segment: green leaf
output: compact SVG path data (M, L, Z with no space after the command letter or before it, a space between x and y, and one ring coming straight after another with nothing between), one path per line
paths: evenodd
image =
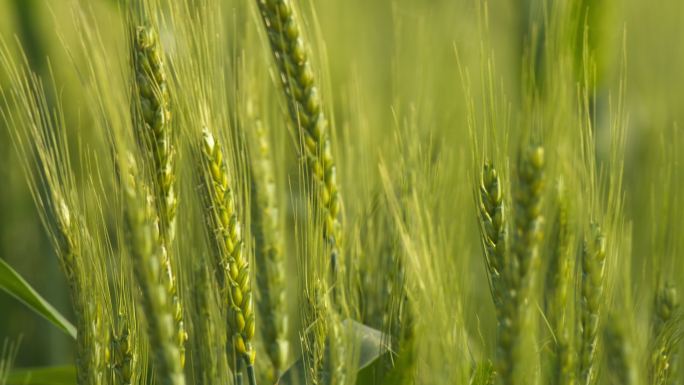
M72 365L66 366L45 367L33 368L22 368L11 371L7 380L7 385L75 385L77 380L76 373L76 368Z
M76 339L76 328L50 304L42 297L13 269L7 264L4 260L0 259L0 289L5 291L23 303L31 309L51 322L75 339Z
M380 331L367 326L351 319L348 319L343 322L343 329L351 334L348 338L354 342L354 346L359 348L358 355L357 372L370 365L381 356L390 350L387 345L387 337ZM294 364L283 373L278 383L280 385L297 385L312 384L306 373L304 362L300 357Z

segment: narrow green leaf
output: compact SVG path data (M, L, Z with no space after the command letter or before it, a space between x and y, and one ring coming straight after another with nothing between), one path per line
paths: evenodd
M76 337L76 328L50 304L42 297L13 269L7 264L4 260L0 259L0 289L5 291L23 303L31 309L51 322L75 339Z
M358 349L359 358L356 369L358 371L368 366L389 350L387 344L387 339L381 331L372 328L353 320L348 319L343 322L344 329L351 333L351 340ZM305 365L303 361L300 357L294 364L283 373L278 383L280 385L302 385L311 383L306 375Z
M76 368L72 365L67 366L44 367L32 368L22 368L11 371L7 380L7 385L76 385Z

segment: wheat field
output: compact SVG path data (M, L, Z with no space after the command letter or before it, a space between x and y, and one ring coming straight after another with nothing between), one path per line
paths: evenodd
M678 0L518 0L0 0L0 385L283 384L349 385L438 384L499 385L671 385L684 383L684 315L678 299L684 289L684 223L681 125L684 120L684 3Z

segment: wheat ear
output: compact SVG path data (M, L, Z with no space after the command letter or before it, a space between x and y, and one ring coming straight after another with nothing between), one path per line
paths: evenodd
M285 272L282 237L280 227L276 193L276 185L273 173L273 160L269 140L260 120L254 119L254 128L257 145L254 156L253 181L253 214L254 231L256 242L256 264L264 270L256 276L260 295L257 299L260 319L259 325L272 366L271 380L278 378L288 359L289 345L287 338L288 317L286 307L284 278Z
M141 291L141 302L146 321L157 374L162 383L166 385L182 385L186 383L183 371L181 356L181 350L178 345L177 330L175 320L175 304L162 277L165 273L162 263L162 249L156 215L153 208L152 198L137 181L138 174L134 167L131 163L131 167L121 168L131 170L123 176L123 190L126 207L126 219L130 249L134 266L135 277Z
M163 51L156 32L153 28L145 26L138 26L135 33L134 52L135 79L139 97L142 121L137 133L145 147L149 152L154 169L154 185L158 200L157 204L162 225L160 234L166 242L171 243L175 236L175 226L177 202L175 190L175 148L171 125L170 99L168 89Z
M682 338L682 330L680 308L679 302L677 296L677 290L673 285L668 283L659 289L655 297L653 320L653 337L650 367L650 379L652 384L661 385L670 385L675 383L678 376L677 354L679 344Z
M111 349L110 366L113 372L113 379L112 384L123 385L131 385L139 382L140 370L137 352L139 349L139 342L135 338L134 331L128 321L135 319L126 313L131 310L122 306L117 315L117 326L110 338Z
M612 314L606 324L604 334L608 365L608 371L613 378L615 383L623 385L635 385L640 383L637 370L638 366L635 355L635 347L628 331L626 323L622 315Z
M591 385L596 383L598 362L597 350L601 312L601 304L603 300L606 252L606 243L602 230L598 224L593 223L590 230L589 239L584 241L581 260L581 284L580 311L579 372L581 385Z
M505 290L503 281L504 265L506 261L507 245L506 215L501 181L497 171L491 164L485 164L480 179L478 199L479 219L481 230L481 239L483 246L487 270L489 274L490 287L497 314L499 320Z
M77 380L79 385L91 384L96 385L105 383L106 361L108 346L104 312L104 308L89 276L85 272L93 270L86 263L91 262L84 258L83 251L84 247L88 250L85 242L91 241L87 231L79 229L83 226L80 216L72 212L62 198L54 194L53 199L56 204L55 212L57 219L57 225L61 238L59 254L63 270L65 272L75 313L78 333L77 338Z
M222 384L223 369L225 364L225 335L221 326L223 318L217 298L217 283L208 264L203 264L196 268L195 276L196 280L193 290L196 317L193 322L194 328L196 358L195 363L203 384Z
M276 63L278 67L282 84L293 125L298 128L299 140L302 146L302 153L308 175L311 179L311 183L318 195L314 201L314 206L322 216L323 237L330 252L330 263L334 276L337 272L341 237L340 219L341 201L336 178L336 170L331 147L328 123L324 113L319 90L316 83L309 56L300 25L297 20L294 8L290 0L256 0L258 5Z
M521 153L517 168L516 183L513 190L513 239L511 255L504 268L505 291L501 308L498 341L498 374L505 385L524 383L523 374L518 368L527 360L522 349L525 338L529 333L525 328L530 312L530 299L539 266L539 246L541 242L543 217L542 212L544 177L544 150L540 147L531 147Z
M571 385L575 383L576 377L576 364L572 325L568 320L570 316L568 300L573 283L574 260L571 250L572 240L569 225L569 218L568 199L562 185L559 183L556 199L555 220L550 240L551 248L551 259L549 269L547 289L549 296L547 307L547 314L557 340L553 365L553 383L561 385Z
M174 317L176 324L176 339L181 355L181 367L185 362L185 343L187 339L183 318L182 305L178 294L177 281L169 253L173 248L173 242L175 238L175 228L177 201L175 190L175 147L170 123L171 115L163 51L156 32L153 28L146 26L138 26L135 31L134 54L135 80L139 98L141 118L136 132L151 161L154 181L155 199L159 219L161 250L161 261L164 272L162 276L167 290L174 303Z
M203 133L202 151L204 175L203 182L206 197L205 201L208 220L208 233L212 236L211 240L220 266L220 270L226 291L228 305L227 314L229 331L238 360L243 359L247 366L248 374L254 364L256 353L252 346L255 330L255 317L250 279L249 263L243 249L242 228L237 214L235 200L229 181L229 176L221 148L209 131L205 129Z

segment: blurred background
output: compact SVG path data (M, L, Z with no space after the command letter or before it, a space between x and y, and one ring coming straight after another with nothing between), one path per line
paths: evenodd
M458 61L466 68L479 62L483 37L477 0L300 0L300 5L311 30L316 32L316 46L329 80L328 90L334 103L336 126L341 133L349 122L349 114L362 107L363 127L370 129L379 154L395 143L387 138L400 110L415 109L420 112L417 126L428 135L444 138L443 146L452 148L456 160L465 156L458 152L469 145L466 126L466 99ZM684 141L680 128L684 120L684 0L583 0L592 11L588 24L597 58L597 95L608 94L603 88L616 82L624 55L626 59L626 114L628 118L625 169L626 216L633 226L632 259L636 294L643 287L652 287L656 269L668 268L674 277L683 276L684 262L673 257L671 266L655 266L655 254L667 252L659 245L669 242L680 245L679 238L661 240L677 231L663 231L657 227L684 228L677 206L662 201L679 196L684 178L683 155L677 151ZM0 257L6 260L61 312L70 314L63 276L30 194L6 128L0 127ZM11 47L17 39L25 48L26 60L36 73L46 75L52 69L63 99L75 101L64 106L65 114L79 115L78 95L70 95L69 83L77 81L73 73L59 70L72 66L63 45L77 40L72 27L73 0L0 0L0 38ZM535 0L490 0L488 32L498 77L512 104L520 100L523 47L538 5ZM71 343L64 334L8 296L0 292L0 340L22 338L16 366L27 366L69 363ZM82 0L103 23L99 26L105 33L107 20L122 17L117 0ZM473 290L465 305L474 315L491 311L487 290ZM252 9L247 19L226 22L252 24L259 22ZM469 248L478 251L478 239L473 231ZM236 10L242 9L249 0L233 1ZM477 231L474 214L465 223ZM672 220L653 220L664 215ZM0 88L7 81L0 76ZM349 102L354 97L356 106Z

